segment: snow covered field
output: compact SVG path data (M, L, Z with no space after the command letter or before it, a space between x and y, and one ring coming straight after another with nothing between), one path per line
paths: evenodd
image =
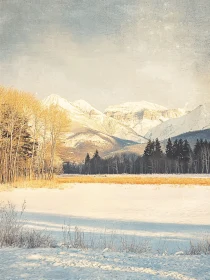
M0 249L0 279L108 279L203 279L210 279L210 256L190 256L174 255L188 247L190 240L196 241L210 233L210 187L199 186L181 187L176 186L126 185L91 184L66 184L59 189L18 189L0 193L0 201L10 201L20 207L24 200L26 201L26 211L25 216L28 226L39 229L45 229L51 232L57 240L62 240L62 226L64 222L73 226L78 226L85 232L96 238L102 233L108 235L113 232L120 235L124 235L129 238L138 238L151 244L152 252L146 255L134 255L122 252L118 253L100 250L94 251L84 251L73 249L64 249L60 248L50 249Z
M25 279L36 280L52 280L56 279L63 280L93 280L110 279L128 280L132 279L147 280L163 280L167 279L176 280L210 280L210 257L202 256L196 256L192 257L186 256L142 256L120 253L103 253L88 251L83 251L72 249L68 250L52 249L25 250L21 249L5 249L0 251L0 275L2 280L11 280L16 279L21 280Z

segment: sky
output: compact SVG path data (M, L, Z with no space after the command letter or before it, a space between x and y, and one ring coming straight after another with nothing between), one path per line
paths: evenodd
M41 99L51 94L57 94L71 101L83 99L98 109L103 110L110 105L128 102L145 100L172 108L188 106L192 107L210 101L210 16L210 0L81 0L0 0L0 84L7 86L34 93Z

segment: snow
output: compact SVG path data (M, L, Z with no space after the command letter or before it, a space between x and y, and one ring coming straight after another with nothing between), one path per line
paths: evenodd
M143 101L141 102L129 102L118 105L108 107L105 111L105 115L112 117L125 124L129 127L133 129L137 134L144 136L153 128L168 120L168 119L175 118L182 115L186 113L184 109L168 109L165 107L152 103L147 102Z
M94 230L95 233L104 232L104 228L111 231L115 230L119 233L142 236L151 239L156 247L161 239L166 239L170 250L177 249L176 245L180 242L187 245L190 239L197 239L201 234L205 234L210 228L209 215L210 217L210 187L204 187L196 186L192 187L135 185L84 184L67 184L59 186L62 189L16 189L11 192L1 192L1 201L10 201L20 207L25 199L27 206L27 210L26 217L31 225L55 231L58 236L64 221L70 222L72 226L77 226L82 227L84 231Z
M88 251L84 251L73 249L68 250L56 249L35 249L31 250L17 249L4 249L0 251L0 272L1 280L21 280L26 279L35 280L39 279L52 280L57 280L82 279L87 280L112 279L129 280L133 279L146 280L163 280L167 279L174 280L205 280L210 279L210 257L202 256L154 256L134 255L122 253L116 253Z
M161 119L157 120L151 120L147 119L137 120L131 119L131 121L129 123L133 129L141 135L146 135L148 131L149 131L153 128L159 125L163 120L164 119L160 120Z
M106 134L108 136L112 136L117 137L123 139L130 140L138 142L143 140L135 131L114 119L107 116L93 107L84 100L78 100L74 102L70 102L63 98L58 95L52 94L46 98L43 102L44 105L48 106L51 104L56 104L68 111L72 124L71 133L84 132L84 128L92 130ZM86 141L90 139L87 133L86 137ZM78 144L82 143L78 138Z
M89 114L91 113L96 115L100 115L103 113L93 107L88 103L84 100L77 100L73 102L72 105L73 105L79 109L83 112Z
M176 136L186 132L202 130L205 129L210 128L210 103L206 103L208 104L201 105L197 107L197 108L185 115L178 118L172 119L169 120L155 127L149 131L146 135L147 138L149 138L153 139L158 138L161 140L167 139L167 138Z
M117 112L115 111L120 112L120 111L124 113L131 112L139 112L145 110L143 109L154 110L161 110L159 111L167 110L167 108L163 106L153 103L151 103L146 101L142 101L140 102L128 102L118 105L110 106L106 109L105 113L106 112L110 111Z
M66 110L70 113L71 113L71 115L75 114L77 115L81 115L81 113L78 109L65 99L55 94L53 94L49 96L44 100L43 99L43 104L46 106L48 106L52 104L55 105L57 105Z
M75 127L77 131L83 131L85 128L106 134L108 136L112 136L141 143L147 141L141 136L145 136L148 139L153 139L158 138L162 140L179 135L183 133L210 128L210 102L199 106L192 111L187 113L185 109L170 110L160 105L144 101L138 102L129 102L118 105L108 107L104 114L90 105L90 104L83 100L78 100L73 102L69 102L57 95L53 94L45 99L43 102L47 107L51 104L57 104L68 111L72 122L73 131ZM144 115L144 110L149 110ZM78 140L79 145L83 140ZM165 112L162 116L159 112ZM86 140L88 140L88 133L86 136Z
M29 227L48 230L58 241L62 239L62 227L64 223L81 228L88 237L91 233L95 240L102 233L108 235L114 232L119 235L123 235L129 238L139 238L143 241L149 241L154 251L146 254L135 254L111 252L107 249L85 251L74 249L66 249L62 247L47 249L20 249L8 248L0 250L0 280L15 279L88 279L167 279L198 280L210 279L210 256L192 256L182 255L191 240L198 241L210 232L210 186L193 186L163 185L158 186L150 185L128 185L90 184L65 184L56 189L15 189L11 191L4 191L0 193L0 202L12 201L20 209L24 199L26 203L26 209L25 218Z

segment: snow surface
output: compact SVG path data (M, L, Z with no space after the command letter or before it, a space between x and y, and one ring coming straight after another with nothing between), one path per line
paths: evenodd
M174 280L206 280L210 279L210 257L202 256L154 256L134 255L122 253L97 252L89 251L82 251L74 249L67 250L55 249L35 249L31 250L17 249L4 249L0 251L0 274L1 280L21 280L25 279L36 280L83 280L100 280L105 279L109 280L113 279L126 280L136 279L143 280L163 280L167 279Z
M70 184L67 188L66 185L60 186L61 189L16 189L11 192L1 192L1 201L10 201L20 207L25 199L27 206L27 213L24 214L30 226L42 229L47 229L55 234L57 238L62 238L62 225L65 223L81 227L84 232L93 232L94 234L103 233L105 228L110 232L115 231L119 234L126 234L129 236L139 236L147 240L151 241L154 248L157 250L161 243L166 243L168 250L173 253L177 252L179 245L189 246L189 240L196 240L210 231L210 187L181 187L140 185L119 185L97 184Z
M210 187L198 186L185 187L166 185L155 186L149 185L120 185L98 184L64 184L58 189L17 189L0 193L0 201L10 201L21 208L22 201L26 200L26 213L27 225L33 228L49 230L57 240L62 240L62 227L64 223L80 227L87 235L92 234L96 239L99 234L104 232L108 235L114 231L129 238L137 237L144 241L150 242L153 249L152 254L142 255L135 255L98 250L94 251L67 250L63 248L27 250L23 249L0 249L0 279L50 279L156 279L166 279L199 280L210 279L210 256L187 256L177 252L185 250L189 244L190 240L197 241L210 233ZM157 251L162 251L161 255L157 255Z

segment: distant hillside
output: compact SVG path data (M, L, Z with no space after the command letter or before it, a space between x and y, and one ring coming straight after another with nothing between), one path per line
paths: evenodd
M192 147L193 146L194 146L196 142L197 139L202 139L206 140L205 139L209 141L210 139L210 129L206 129L204 130L194 131L181 134L177 136L172 138L172 140L179 139L187 139Z
M107 135L100 132L88 129L74 133L68 137L65 143L65 147L63 151L63 156L62 157L64 161L69 161L67 160L78 162L82 162L85 158L87 153L93 155L97 148L101 156L105 156L111 152L120 150L126 147L132 146L136 146L137 142L132 141L118 138L116 137Z
M143 155L144 151L145 148L147 143L143 143L141 144L136 144L128 146L126 146L123 148L107 154L107 156L119 155L120 154L126 153L127 154L135 154L140 156Z

